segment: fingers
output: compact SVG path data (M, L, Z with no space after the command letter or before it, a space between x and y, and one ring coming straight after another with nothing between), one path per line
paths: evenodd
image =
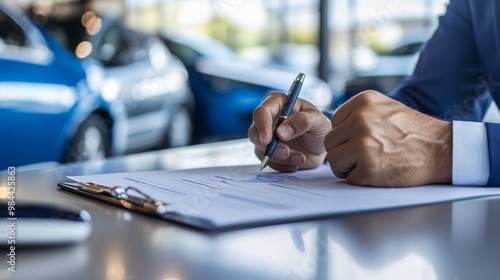
M347 120L351 114L352 110L352 107L355 106L355 102L352 101L355 100L356 96L354 96L339 107L337 109L334 113L331 119L331 123L332 127L335 127Z
M296 138L307 132L318 135L323 138L331 127L330 122L314 105L304 100L299 98L294 106L294 110L290 116L277 128L277 133L282 141L288 141ZM286 101L286 96L278 92L271 92L268 96L254 111L252 116L253 122L248 131L248 135L251 141L261 150L270 143L272 137L275 124L281 112L283 105Z
M327 159L334 174L339 178L343 179L347 177L356 167L359 156L359 150L356 145L352 142L348 142L333 149L328 151L327 155Z
M320 135L326 135L331 128L329 120L319 111L314 107L295 113L291 114L277 129L277 133L281 140L285 141L289 141L297 138L307 132L311 134Z
M376 180L379 176L378 172L374 172L374 163L366 153L366 151L360 149L359 143L354 143L357 141L350 141L328 152L327 159L329 161L332 172L340 179L346 179L347 183L353 185L374 186L378 186L382 185Z
M280 113L283 105L286 100L286 96L282 93L276 92L271 92L259 106L254 111L252 117L253 121L248 131L248 136L250 140L255 146L257 150L264 152L267 146L271 141L273 133L274 124ZM283 155L282 149L283 149L282 145L278 145L277 154Z
M283 141L294 139L308 131L314 133L318 131L323 131L329 129L330 125L326 118L315 106L308 102L299 98L296 103L293 113L277 129L278 134ZM269 144L272 138L274 124L281 112L283 106L286 100L286 96L278 92L271 92L268 96L254 111L252 116L253 122L248 133L250 140L257 145L265 145Z
M272 138L273 132L273 126L274 122L278 117L286 100L286 96L284 94L277 92L271 92L266 98L254 111L252 115L253 122L249 130L248 136L252 142L256 145L265 145L269 144Z
M332 127L335 127L342 123L349 118L352 113L362 111L363 107L369 106L377 100L383 98L383 94L375 91L368 90L360 93L351 98L343 104L337 109L332 117L331 121Z
M284 143L279 143L275 151L272 156L270 163L269 161L269 166L277 170L282 171L288 171L286 172L296 171L306 163L306 158L304 154L298 151L291 149ZM264 157L264 151L256 147L255 149L255 153L260 160Z
M326 135L324 140L324 144L326 151L329 151L334 149L338 146L344 144L353 136L350 136L356 132L352 130L356 128L350 126L350 122L349 121L345 121L343 122L337 126L332 128L328 134Z
M255 124L256 123L252 123L248 131L248 136L250 140L255 146L257 148L260 150L264 150L265 149L265 145L261 142L259 133Z
M304 100L299 98L295 104L294 109L290 115L276 130L277 135L281 140L273 154L270 161L269 166L282 171L295 171L299 169L307 169L316 167L323 162L326 154L323 143L325 136L331 128L330 120L323 115L314 105ZM253 122L248 131L248 135L251 141L255 146L255 153L261 160L264 156L264 153L272 138L274 128L283 106L286 101L286 95L277 92L273 92L253 111Z

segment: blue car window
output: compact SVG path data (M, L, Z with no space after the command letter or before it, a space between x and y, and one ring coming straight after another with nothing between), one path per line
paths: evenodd
M201 57L201 54L189 47L183 44L178 43L170 41L167 44L170 49L174 55L175 55L186 65L190 65L194 64L196 60L200 57Z
M24 46L26 43L26 38L23 29L8 16L2 11L0 11L0 37L5 44L17 46Z

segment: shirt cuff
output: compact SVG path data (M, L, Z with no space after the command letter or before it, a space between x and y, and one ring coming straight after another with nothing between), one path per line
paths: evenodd
M486 127L484 123L476 122L453 121L453 144L452 167L452 181L453 185L471 185L486 186L489 178L489 160L488 145Z

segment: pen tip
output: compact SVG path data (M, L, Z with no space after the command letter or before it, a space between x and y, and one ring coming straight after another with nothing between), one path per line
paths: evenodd
M260 172L261 171L266 167L268 163L270 158L267 156L266 155L262 161L260 168Z

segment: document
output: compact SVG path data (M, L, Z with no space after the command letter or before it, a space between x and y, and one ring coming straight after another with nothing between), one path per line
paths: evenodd
M206 229L217 229L230 227L269 224L327 217L337 215L421 205L500 194L500 188L470 187L460 187L448 185L433 185L408 188L377 188L348 185L345 181L335 177L327 164L315 169L288 173L283 173L267 169L260 173L258 165L252 165L166 171L151 171L105 174L86 176L72 176L68 178L78 182L91 182L106 186L132 186L169 206L163 218Z

